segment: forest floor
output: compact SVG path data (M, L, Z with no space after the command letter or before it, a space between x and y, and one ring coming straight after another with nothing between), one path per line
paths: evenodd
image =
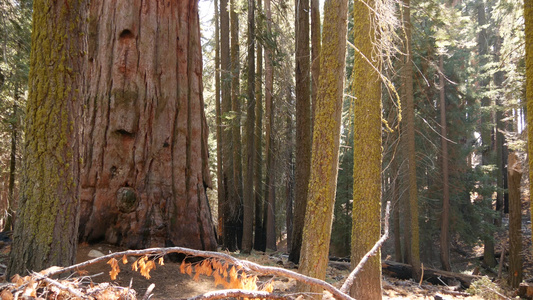
M506 282L505 266L508 259L504 258L504 269L501 280L497 278L498 267L491 270L483 267L480 258L483 253L483 246L474 247L454 244L452 248L452 266L454 272L469 274L479 269L481 275L486 275L491 279L475 289L477 295L472 296L458 286L434 285L425 281L420 284L411 280L401 280L383 275L383 299L508 299L516 297L516 291L509 288ZM223 289L220 285L216 287L214 277L200 276L198 280L193 280L192 276L180 273L180 263L173 262L166 260L163 266L157 265L156 269L150 272L151 279L146 279L138 272L132 270L131 265L136 259L130 256L128 265L119 262L120 272L115 280L111 280L109 274L111 267L104 262L97 263L84 268L94 283L111 282L115 285L133 288L137 294L137 299L141 299L150 285L154 283L153 295L152 299L183 299L199 295L208 292ZM279 252L254 252L250 255L231 253L238 259L251 261L266 266L281 267L297 271L296 266L288 261L281 243ZM524 281L533 281L533 258L530 252L531 246L531 224L527 205L523 212L523 251ZM127 250L118 247L105 244L96 244L92 245L82 244L78 247L77 262L87 261L97 256ZM274 291L283 294L289 294L295 291L296 283L293 279L269 276L258 276L258 286L269 283L274 287ZM348 269L329 266L327 272L327 282L339 288L349 273ZM508 237L505 229L495 237L496 252L501 252L502 247L508 249ZM0 274L4 271L7 264L9 245L0 243ZM383 259L389 259L386 249L383 253ZM438 269L438 265L435 261L430 267ZM504 227L509 223L504 219Z
M489 282L475 289L478 295L471 296L458 286L450 286L436 285L426 282L418 283L411 280L401 280L383 275L383 299L508 299L516 297L515 291L508 287L505 279L497 279L497 266L494 271L482 267L480 257L483 252L483 247L471 247L455 245L452 255L453 259L452 264L455 272L471 274L474 270L479 269L482 275L487 275L494 283ZM155 283L152 299L177 299L191 297L215 290L220 290L221 286L215 287L214 279L203 275L196 281L189 275L180 273L180 264L166 260L164 266L159 266L150 272L151 278L147 279L127 266L121 266L121 271L114 283L126 287L130 285L136 290L139 300L150 284ZM252 261L267 266L283 267L297 271L296 266L288 261L283 251L265 253L253 251L251 255L232 254L237 258ZM527 250L531 249L531 235L529 217L524 220L523 244L524 262L524 281L533 278L533 259ZM258 286L267 283L271 283L276 291L282 293L290 293L295 291L296 282L292 279L269 276L260 276ZM113 246L102 244L94 245L80 245L78 252L78 261L80 262L90 259L89 252L94 249L104 254L125 250ZM328 267L326 281L339 288L350 271L332 267ZM110 266L102 262L85 268L91 274L102 274L92 279L96 282L110 281L109 276ZM496 252L500 251L502 247L508 248L508 239L505 233L501 233L495 238ZM507 276L504 271L503 278ZM528 215L526 210L523 215Z

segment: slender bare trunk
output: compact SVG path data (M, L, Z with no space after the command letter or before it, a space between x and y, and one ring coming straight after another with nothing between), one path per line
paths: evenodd
M410 0L403 0L404 25L406 52L404 70L402 76L403 84L405 89L406 105L405 113L406 117L406 133L408 165L408 188L410 219L410 259L409 263L413 265L413 276L416 281L421 277L420 261L420 248L418 214L418 199L417 190L416 163L415 133L414 122L414 107L413 84L413 68L411 44L412 37L411 30L412 27L410 19Z
M264 193L263 170L263 149L262 145L263 141L263 107L262 94L263 58L263 47L259 42L257 45L257 63L256 86L256 104L255 145L255 156L256 154L255 165L256 163L254 178L255 194L254 192L255 210L255 226L254 249L260 251L266 251L266 246L265 233L263 225L263 211ZM262 11L262 4L261 0L257 0L257 4L258 16Z
M253 182L254 178L255 156L254 134L255 132L255 47L255 27L254 22L255 0L248 0L248 33L247 48L248 52L247 95L247 101L246 136L246 159L244 181L244 193L243 201L244 205L243 226L243 234L242 249L244 253L250 253L252 248L253 236L254 200L254 186Z
M296 90L296 150L295 177L296 181L295 188L295 206L292 242L289 258L292 262L298 263L302 244L302 236L307 203L311 156L311 123L310 82L309 17L309 0L295 0L295 17L296 43L295 60L296 64L295 68Z
M222 147L223 143L222 136L222 123L221 102L220 92L221 94L220 73L220 28L218 0L214 0L215 20L215 103L216 125L217 155L217 186L218 208L218 217L217 219L218 223L217 230L219 244L223 244L224 214L225 192L224 194L225 189L223 181L223 160Z
M522 172L519 160L516 154L512 151L509 155L508 163L509 162L508 174L509 186L509 253L509 283L511 287L516 288L518 287L522 280L522 273L523 273L521 253L522 249L522 236L521 232L522 226L522 214L520 190L520 185L522 174Z
M441 134L442 156L442 165L443 187L443 195L441 219L440 250L440 259L443 270L451 271L449 252L450 243L449 230L449 219L450 203L449 188L448 155L447 135L446 112L445 85L443 61L443 56L441 54L439 61L440 77L439 75L440 101Z

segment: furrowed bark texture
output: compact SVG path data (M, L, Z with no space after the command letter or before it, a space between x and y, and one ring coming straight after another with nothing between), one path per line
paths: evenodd
M29 88L25 126L26 138L24 149L24 165L22 169L21 195L7 274L8 278L17 273L22 274L32 270L40 270L53 265L66 266L74 263L77 246L78 214L79 209L78 184L79 173L78 124L82 82L83 78L85 51L82 33L86 32L84 25L78 21L85 19L86 1L56 1L36 0L34 4L32 44L30 63Z
M509 191L509 253L509 278L508 282L511 287L516 288L522 283L523 270L521 254L522 248L522 217L520 188L520 184L522 176L522 172L519 159L516 154L517 153L511 152L508 159L509 165L508 171Z
M202 92L202 66L197 1L120 1L93 1L90 8L89 27L89 87L87 99L84 104L83 159L80 196L82 207L80 234L82 240L92 242L101 240L131 248L143 248L152 246L177 245L199 249L216 249L214 230L205 190L210 184L207 153L207 129Z
M361 80L355 80L352 88L354 95L354 158L353 181L353 202L351 252L352 269L356 267L359 262L381 237L381 164L382 160L381 135L381 81L378 73L379 63L369 64L380 60L374 57L377 52L375 47L377 39L373 16L371 9L375 7L375 2L371 0L364 3L358 0L354 5L354 45L361 53L355 53L353 77ZM381 299L381 255L379 249L376 255L369 258L364 267L355 279L349 295L357 299Z
M328 262L328 256L333 216L333 211L337 182L337 173L339 154L340 126L344 86L345 56L347 24L347 0L330 0L325 2L323 41L321 56L321 68L313 137L312 154L308 201L305 219L299 270L303 274L320 279L324 279ZM322 292L315 288L300 286L299 291L305 291Z

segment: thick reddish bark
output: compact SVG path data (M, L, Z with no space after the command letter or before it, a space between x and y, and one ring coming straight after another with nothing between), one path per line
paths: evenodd
M93 1L90 8L88 94L84 111L84 124L82 152L83 160L80 195L82 208L80 232L81 239L89 242L101 240L133 248L139 248L172 244L199 249L216 249L214 230L205 190L210 183L207 160L207 131L202 93L202 66L197 1L120 1Z

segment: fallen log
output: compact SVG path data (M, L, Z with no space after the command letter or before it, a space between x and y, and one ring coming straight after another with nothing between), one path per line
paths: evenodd
M423 276L425 281L435 284L451 286L457 285L459 282L462 288L468 288L473 281L482 278L480 276L449 272L441 270L426 268L424 268ZM400 279L408 279L412 278L412 266L406 264L390 261L382 261L382 269L383 273L392 277Z
M460 284L462 288L468 288L473 281L481 278L481 276L450 272L434 269L424 268L424 280L434 284L452 286L458 285ZM382 272L387 275L399 279L407 280L412 278L412 267L411 265L390 261L382 261ZM349 262L334 262L330 261L328 266L341 270L352 270Z

